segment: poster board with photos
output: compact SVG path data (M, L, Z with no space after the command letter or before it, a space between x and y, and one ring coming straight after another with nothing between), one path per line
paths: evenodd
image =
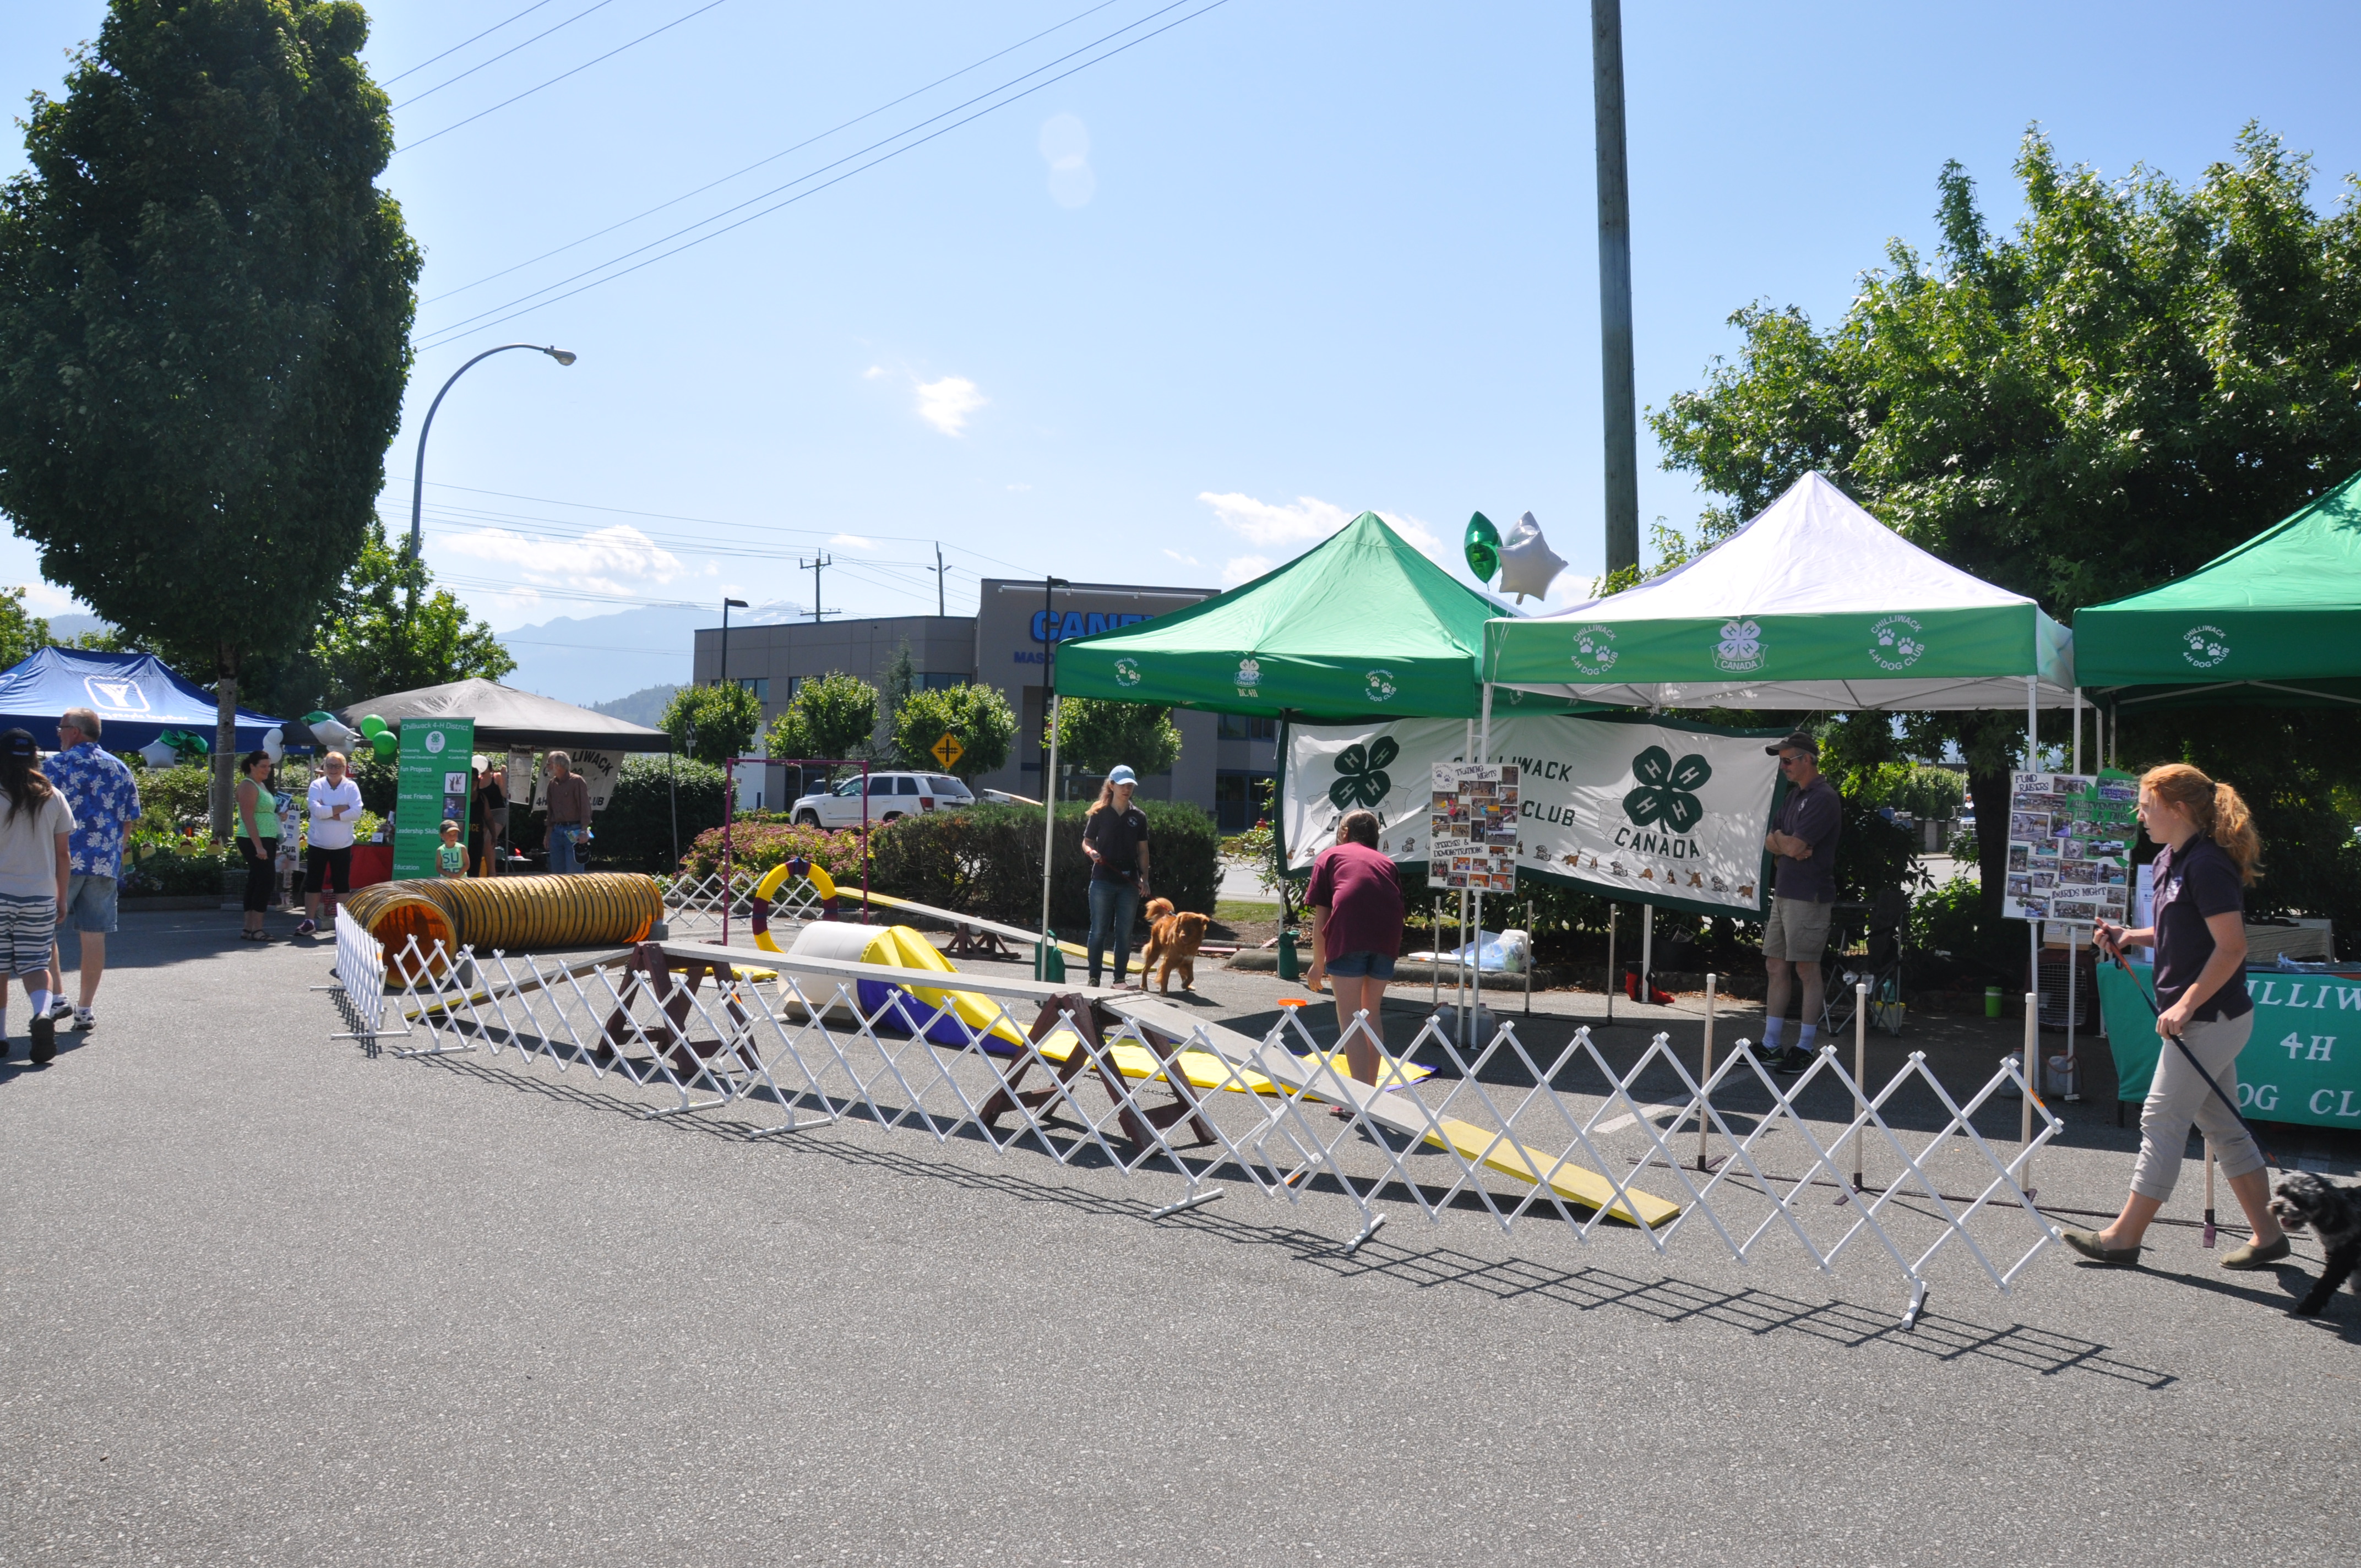
M1479 893L1511 894L1515 889L1521 797L1519 764L1453 762L1434 763L1429 812L1430 882L1434 885Z
M2132 873L2131 851L2137 830L2136 778L2110 771L2093 774L2016 772L2012 774L2007 855L2002 913L2005 918L2087 924L2101 918L2118 924L2125 923Z

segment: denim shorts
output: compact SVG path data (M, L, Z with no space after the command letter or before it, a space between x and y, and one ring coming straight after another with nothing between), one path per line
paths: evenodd
M1396 956L1363 949L1334 955L1327 959L1325 967L1329 974L1343 978L1373 978L1389 981L1395 976Z
M117 878L96 874L76 873L70 874L66 921L78 932L99 934L113 933L117 927Z

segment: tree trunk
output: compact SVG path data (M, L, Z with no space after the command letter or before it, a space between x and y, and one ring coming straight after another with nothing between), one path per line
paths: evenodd
M1980 890L1980 922L1987 930L1998 928L2007 859L2011 774L2007 772L1971 774L1969 790L1975 806Z
M213 761L212 818L215 841L225 843L236 834L234 788L236 753L236 721L237 708L236 649L225 645L219 656L220 677L217 684L217 713Z

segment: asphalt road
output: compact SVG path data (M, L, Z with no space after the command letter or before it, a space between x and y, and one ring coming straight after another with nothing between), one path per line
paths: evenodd
M503 1057L408 1060L338 1039L324 947L240 948L228 914L131 917L100 1001L101 1027L41 1069L26 1068L21 998L0 1112L0 1561L11 1563L1239 1563L1497 1562L2331 1563L2351 1558L2361 1301L2345 1293L2317 1322L2283 1313L2312 1268L2225 1275L2189 1226L2159 1228L2146 1271L2105 1272L2046 1254L2010 1297L1953 1268L1910 1334L1893 1272L1866 1255L1825 1277L1776 1246L1748 1266L1702 1245L1658 1256L1634 1234L1497 1227L1464 1212L1431 1227L1410 1210L1349 1259L1350 1204L1314 1193L1292 1207L1246 1193L1161 1223L1143 1215L1172 1185L857 1122L749 1143L751 1114L643 1122L630 1093ZM2041 1157L2044 1202L2105 1208L2120 1198L2130 1143L2101 1105L2077 1108L2066 1146ZM1281 992L1268 976L1201 974L1208 1012L1253 1026ZM1696 1022L1675 1007L1598 1036L1624 1050ZM1972 1030L1947 1046L1927 1037L1981 1080L1996 1043ZM1593 995L1558 1003L1562 1031L1604 1008ZM2347 1169L2351 1150L2319 1143L2306 1157ZM2195 1217L2194 1169L2168 1214Z

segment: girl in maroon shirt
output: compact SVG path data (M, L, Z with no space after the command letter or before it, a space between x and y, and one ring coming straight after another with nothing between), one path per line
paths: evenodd
M1312 964L1304 982L1317 992L1324 976L1332 981L1340 1031L1352 1077L1370 1085L1378 1081L1382 1036L1381 1006L1384 989L1393 976L1403 928L1404 899L1395 866L1377 847L1379 820L1371 811L1349 812L1339 824L1337 843L1316 858L1306 899L1313 914ZM1355 1017L1366 1011L1366 1033L1354 1030Z

